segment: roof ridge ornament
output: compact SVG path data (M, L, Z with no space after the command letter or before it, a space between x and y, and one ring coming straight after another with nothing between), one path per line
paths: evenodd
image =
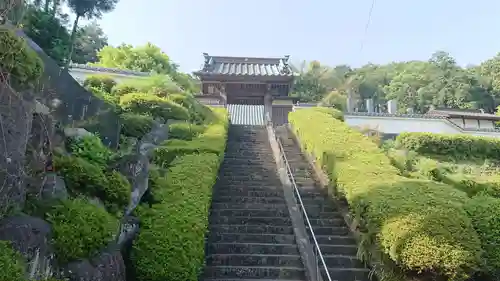
M287 75L291 73L291 70L289 66L289 61L290 55L285 55L283 61L282 59L283 65L284 66L280 69L280 73L283 74Z
M203 71L208 71L209 67L210 69L210 65L211 57L207 54L209 53L203 53L204 58L204 62Z

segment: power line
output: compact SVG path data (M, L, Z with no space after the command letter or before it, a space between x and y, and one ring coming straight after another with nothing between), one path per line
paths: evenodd
M366 23L363 37L361 43L360 52L362 52L364 47L365 40L368 33L369 26L371 22L371 19L372 15L376 0L372 0L372 1L368 16L368 19Z

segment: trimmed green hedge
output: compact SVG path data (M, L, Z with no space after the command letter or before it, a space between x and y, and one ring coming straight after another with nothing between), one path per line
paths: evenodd
M96 88L101 89L105 92L107 93L111 93L113 87L117 84L115 80L110 76L106 75L92 75L85 79L85 80L83 84L84 87Z
M166 120L172 119L177 120L190 120L190 115L187 109L176 103L164 98L147 93L130 93L124 95L120 97L120 105L124 110L138 114L150 115L154 117L160 117Z
M0 280L5 281L25 281L25 266L22 260L22 256L13 249L10 242L0 240Z
M315 110L303 109L290 113L289 120L304 149L316 157L317 163L329 176L337 191L346 198L356 217L361 218L363 226L383 254L399 265L402 269L446 276L451 280L463 280L479 268L481 249L479 238L467 214L463 208L468 198L466 194L447 185L424 180L411 180L398 175L398 171L382 151L367 137L349 127L329 114Z
M64 200L59 204L51 207L46 216L47 221L51 223L53 229L54 239L53 243L58 261L64 263L81 258L87 258L96 253L103 248L114 239L119 227L118 219L111 215L103 208L93 204L86 199L81 198L77 198L72 200Z
M205 129L205 127L201 125L197 125L189 123L174 123L169 126L169 138L184 140L191 140L195 137L202 133Z
M451 157L455 159L472 159L476 158L489 159L500 159L500 139L496 138L483 137L458 134L454 135L429 133L401 133L396 139L396 146L415 151L420 154L425 155L441 155Z
M84 159L91 163L96 165L104 169L113 153L111 151L108 147L104 145L99 137L94 135L90 135L71 139L69 139L69 145L72 156L79 157Z
M474 227L479 235L484 251L483 259L485 263L485 266L489 274L497 279L500 278L500 199L495 198L482 194L472 198L466 205L465 209L471 218Z
M132 113L126 113L120 114L121 125L122 123L121 129L121 133L126 136L129 137L141 138L145 135L150 132L153 126L153 117L149 116Z
M171 165L166 178L166 185L156 192L156 198L162 202L154 205L151 209L142 209L139 215L142 221L141 230L133 245L132 259L135 263L136 275L138 280L160 281L167 280L196 280L204 263L204 240L208 225L208 214L211 200L212 190L220 163L220 159L217 154L206 154L186 155L179 158Z
M189 154L214 153L220 156L224 152L227 134L227 125L223 123L220 124L216 123L207 126L205 132L189 141L176 139L170 139L165 142L159 147L155 149L153 156L153 162L162 167L166 167L177 157Z

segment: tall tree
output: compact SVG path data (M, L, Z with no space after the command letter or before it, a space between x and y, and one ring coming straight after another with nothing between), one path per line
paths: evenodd
M97 18L97 19L101 18L103 13L109 12L113 10L117 4L118 0L68 0L68 5L75 15L76 16L74 21L70 39L70 48L69 53L67 57L66 67L68 67L72 57L73 51L73 47L76 37L79 20L82 18L92 19Z
M72 62L82 64L97 62L98 59L97 54L101 49L108 45L107 38L102 29L97 23L98 22L94 21L83 27L78 29L74 45L74 52L72 58Z

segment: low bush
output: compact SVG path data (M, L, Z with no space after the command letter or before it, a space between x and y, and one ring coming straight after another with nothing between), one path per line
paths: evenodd
M57 259L60 263L64 263L81 258L87 258L96 253L103 248L114 239L118 231L119 223L117 219L111 215L104 209L82 198L77 198L72 200L65 200L58 204L53 206L46 215L46 220L52 225L53 233L53 243Z
M170 139L163 143L162 145L155 149L153 156L153 162L162 167L167 167L175 158L189 154L212 153L219 155L223 155L227 137L227 124L219 124L215 123L207 126L205 132L189 141L176 139Z
M500 159L500 139L496 138L480 137L461 134L451 135L446 134L424 133L401 133L396 139L396 146L405 148L409 150L413 150L422 155L428 155L432 156L437 155L441 155L454 158L455 159L472 159L476 158L489 159Z
M13 249L9 241L4 241L0 240L0 268L2 269L0 272L0 280L5 281L25 281L25 266L22 259L22 256Z
M95 135L90 135L74 138L69 140L69 145L70 151L73 156L82 158L93 164L97 165L103 169L106 167L109 160L112 155L112 151L108 147L104 145L99 137Z
M113 212L119 209L127 206L130 200L130 184L122 175L118 176L116 171L108 175L103 172L102 168L87 161L81 158L73 156L54 157L54 163L56 171L63 176L68 190L74 195L84 195L101 199L108 209Z
M197 101L192 95L186 94L172 94L167 97L171 100L179 104L188 109L191 117L191 121L197 123L195 124L200 124L212 113L210 109L206 106Z
M83 86L85 87L89 87L101 89L105 92L107 93L111 93L112 89L115 85L117 85L116 81L111 77L106 75L92 75L88 77L84 80Z
M189 123L174 123L170 125L169 126L169 138L184 140L191 140L195 137L202 133L205 129L205 127L200 125L197 125Z
M137 114L128 112L120 115L121 125L121 134L128 137L132 137L140 139L145 135L150 132L153 126L153 117L145 115Z
M150 94L144 93L130 93L120 97L120 104L124 110L138 114L149 115L156 118L157 117L163 118L165 120L173 119L176 120L190 120L190 115L187 109L176 103L164 98Z
M0 27L0 68L2 72L10 74L12 80L15 84L15 86L23 89L25 88L34 87L42 75L44 67L43 63L36 52L31 49L26 43L22 37L17 36L14 32L3 27Z
M127 81L121 83L116 85L112 88L111 93L112 95L119 98L120 97L127 94L135 92L139 92L139 89L131 83Z
M215 182L220 160L218 155L205 153L196 155L185 155L175 160L168 171L164 187L158 191L156 197L161 202L148 209L142 207L139 215L142 222L141 231L134 242L132 253L137 279L154 281L167 280L197 280L204 263L205 235L208 225L208 213L211 200L212 188Z
M500 278L500 200L483 194L476 196L469 200L465 207L466 211L472 219L473 225L479 235L484 252L483 258L487 272L497 280Z
M480 264L481 245L477 234L473 227L470 219L463 208L468 198L466 194L445 184L440 184L425 180L411 180L400 176L383 152L367 137L352 129L342 122L325 113L307 109L301 109L289 114L289 120L304 149L315 157L319 166L328 174L338 193L346 198L350 207L380 251L404 270L441 276L445 276L451 280L465 280L471 273L476 271Z

